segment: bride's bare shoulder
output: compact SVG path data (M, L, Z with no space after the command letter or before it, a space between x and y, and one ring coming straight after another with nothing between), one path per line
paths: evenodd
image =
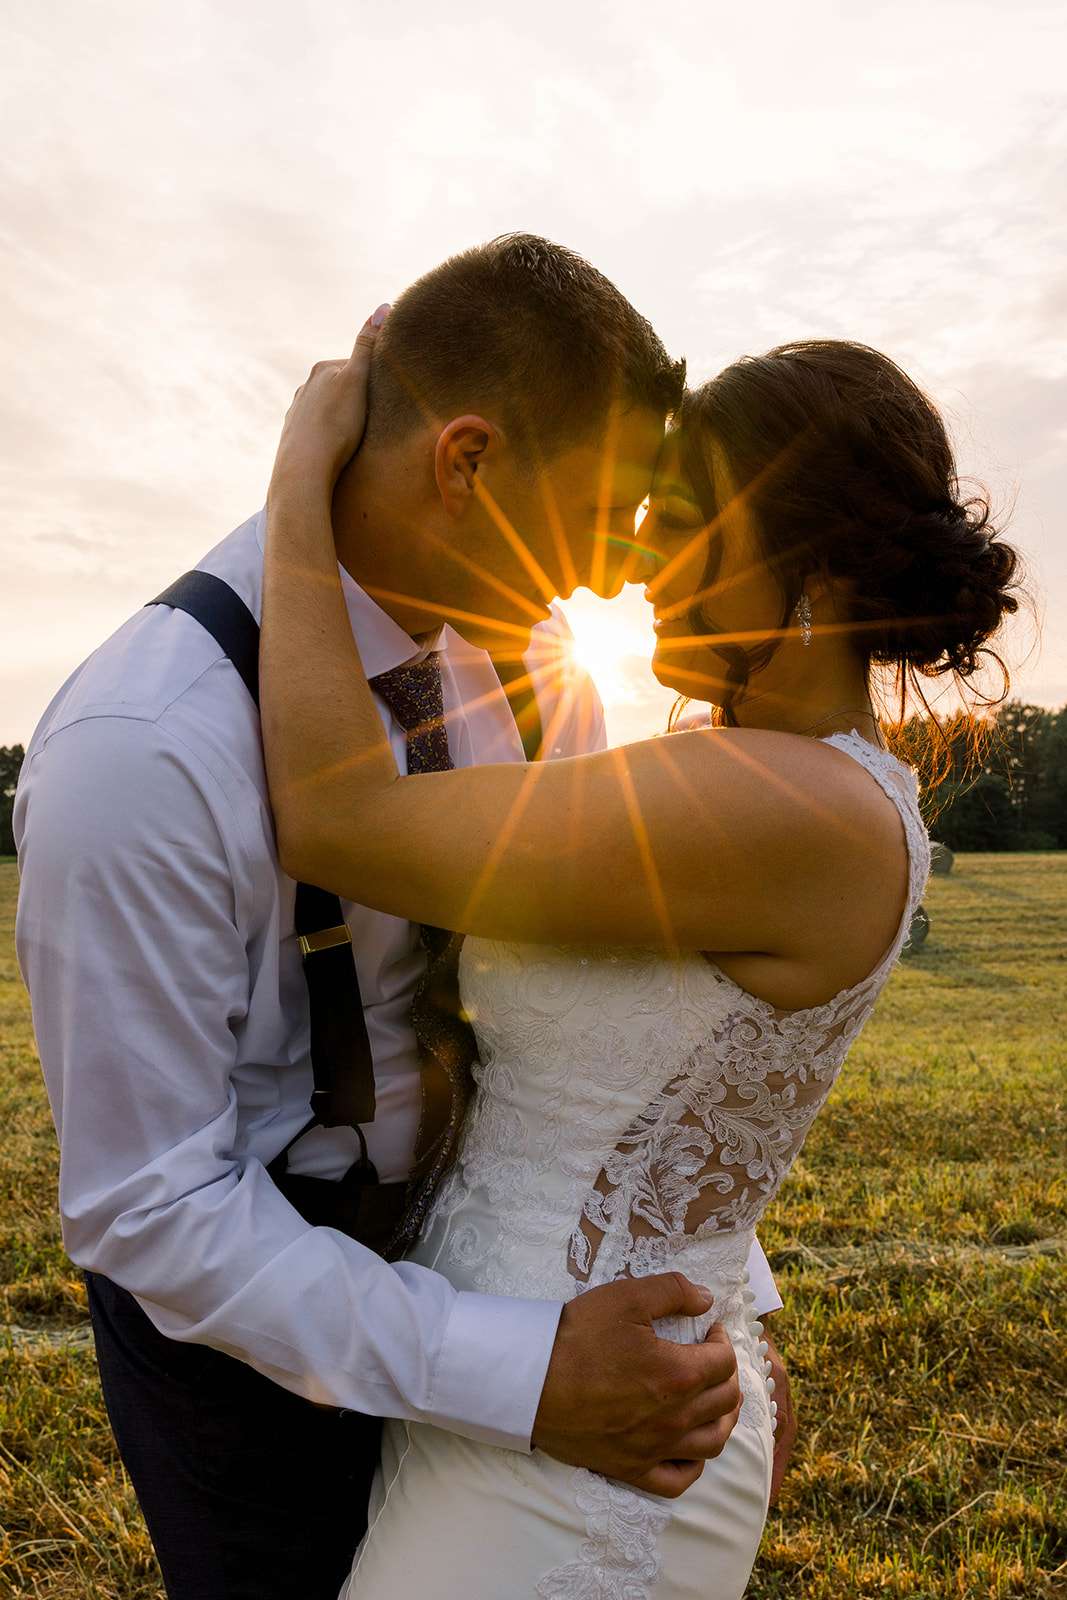
M854 751L817 738L772 730L733 728L695 728L670 735L662 741L664 760L696 787L708 806L708 833L719 838L725 821L745 821L750 839L759 836L764 851L795 856L799 852L846 873L852 868L867 873L877 861L892 875L899 867L904 849L900 813L875 774L881 769L902 771L887 753L853 735Z

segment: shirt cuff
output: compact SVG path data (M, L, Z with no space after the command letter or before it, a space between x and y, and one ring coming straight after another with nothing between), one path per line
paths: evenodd
M523 1452L531 1450L531 1437L562 1310L562 1303L492 1296L462 1291L457 1294L442 1341L430 1413L424 1420L479 1442Z
M783 1308L783 1302L778 1292L766 1257L757 1238L752 1245L747 1263L749 1275L749 1286L754 1296L753 1307L759 1317L768 1315Z

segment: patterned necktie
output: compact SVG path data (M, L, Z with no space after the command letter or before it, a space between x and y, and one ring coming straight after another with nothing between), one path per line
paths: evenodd
M420 935L427 954L427 970L415 988L410 1019L422 1056L422 1107L407 1209L387 1254L395 1258L416 1235L442 1176L450 1165L473 1084L471 1069L478 1050L470 1026L461 1015L457 969L463 936L423 924ZM445 723L439 656L434 652L422 661L396 667L371 679L370 684L406 733L408 775L452 769Z
M371 688L385 701L394 717L406 733L408 773L415 774L452 769L453 764L449 750L443 710L443 694L438 654L432 653L423 660L397 667L370 679Z

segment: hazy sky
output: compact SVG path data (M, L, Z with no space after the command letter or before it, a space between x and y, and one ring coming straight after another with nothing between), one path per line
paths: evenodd
M801 335L853 336L886 349L932 392L951 417L964 470L979 474L1012 517L1044 609L1043 646L1016 675L1019 693L1049 703L1067 702L1067 545L1059 521L1067 487L1067 93L1067 25L1063 5L896 0L892 4L692 3L506 3L474 10L417 0L333 3L5 0L0 94L0 223L5 360L0 588L0 743L24 740L62 677L123 619L261 504L284 409L314 359L345 353L366 313L447 253L511 228L542 232L581 250L615 280L701 380L737 354ZM671 700L648 676L647 607L633 589L609 613L584 596L572 608L584 635L609 625L633 652L604 676L614 736L652 731Z

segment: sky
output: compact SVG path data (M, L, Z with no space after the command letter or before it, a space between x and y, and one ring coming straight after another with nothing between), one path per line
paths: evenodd
M618 284L700 382L739 354L810 334L856 338L888 351L933 395L949 417L962 471L987 485L1026 557L1036 614L1008 639L1017 694L1049 705L1067 702L1067 545L1060 524L1067 493L1067 16L1062 5L940 0L740 7L711 0L504 3L474 11L426 2L154 0L6 0L0 34L0 319L6 357L0 409L0 743L24 742L62 679L126 617L262 504L282 417L313 361L346 353L366 314L449 253L513 228L546 234L582 252ZM650 678L650 614L637 588L608 605L581 593L568 606L584 654L597 665L613 740L641 737L662 727L673 697Z

